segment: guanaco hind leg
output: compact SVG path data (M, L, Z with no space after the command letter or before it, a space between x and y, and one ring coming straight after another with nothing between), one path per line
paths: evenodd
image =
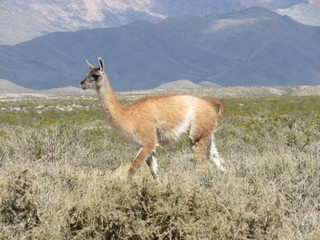
M220 157L218 151L215 145L215 138L213 134L212 135L209 142L208 149L208 156L209 160L213 162L218 168L219 169L224 172L225 171L226 171L222 164L225 161L221 158Z
M157 160L156 159L154 155L156 154L153 151L152 155L149 156L147 160L147 163L150 169L152 175L155 180L159 181L158 168Z
M201 161L205 161L207 156L208 143L209 139L210 138L202 138L195 142L193 142L193 149L194 151L201 160Z
M217 166L219 170L224 171L222 172L226 171L222 164L225 161L221 158L220 157L218 151L215 145L215 139L213 133L212 136L208 138L209 137L204 137L195 142L193 146L194 151L204 160L206 158L207 158Z

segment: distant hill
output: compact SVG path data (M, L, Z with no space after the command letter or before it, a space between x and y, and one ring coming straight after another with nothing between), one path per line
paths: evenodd
M45 90L36 90L22 87L9 81L4 79L0 79L0 94L24 94L33 93L37 94L54 95L91 95L96 94L94 90L89 90L85 91L80 88L75 87L71 86L63 88L56 88Z
M306 86L284 87L275 86L273 87L256 87L248 86L226 87L202 87L187 80L181 80L179 81L173 82L166 84L156 89L152 89L126 92L117 92L117 95L123 96L128 99L135 100L145 96L164 94L186 94L206 96L224 97L229 96L235 97L246 96L320 96L320 85L316 86ZM71 86L64 88L58 88L46 90L34 90L22 87L0 78L0 99L46 98L64 96L81 96L85 95L97 97L96 93L93 89L85 90Z
M176 80L178 81L174 81L162 84L156 87L156 89L184 89L197 88L201 88L201 86L192 82L188 80Z
M36 91L31 89L25 88L23 87L13 83L9 81L4 79L0 79L0 94L9 93L31 93Z
M46 90L42 90L41 93L57 95L91 95L96 94L96 91L95 91L91 89L85 91L79 87L69 86L68 87L60 88L55 88Z
M199 86L208 88L212 88L221 87L221 86L215 83L207 81L203 81L197 84L199 85Z
M56 0L42 0L32 1L10 0L1 0L0 7L0 46L5 44L12 45L22 42L57 31L73 31L81 29L88 29L106 27L115 27L133 22L139 20L146 20L155 22L169 16L187 15L204 16L212 14L219 14L242 9L252 6L260 6L272 9L286 8L294 5L298 3L303 3L307 0L209 0L169 0L165 1L161 0L130 0L112 1L90 0L70 0L66 1Z
M55 33L13 46L0 46L0 77L10 80L17 84L35 89L45 89L69 86L77 86L88 70L85 59L89 59L92 64L96 65L98 55L104 58L108 75L112 85L115 90L151 89L165 83L183 79L187 79L197 84L204 81L210 81L222 86L247 86L251 85L278 86L315 85L320 84L320 27L313 27L300 24L288 17L260 7L253 7L248 9L220 15L212 15L205 17L192 17L188 16L167 18L156 24L141 21L117 28L104 28L65 33Z
M201 82L197 84L192 82L193 81L185 80L176 80L178 81L174 81L162 84L156 87L156 89L187 89L206 88L210 88L219 87L221 86L217 84L212 82L206 81Z

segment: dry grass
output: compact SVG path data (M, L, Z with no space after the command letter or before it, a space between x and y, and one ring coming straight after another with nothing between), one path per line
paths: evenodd
M320 128L320 97L302 97L296 98L282 97L280 98L224 98L225 104L228 111L225 120L221 122L216 136L218 147L226 160L228 173L222 173L209 163L197 164L188 146L187 138L168 149L159 149L158 154L162 183L156 183L152 178L147 167L143 166L131 182L125 181L124 176L135 153L134 148L105 126L99 109L77 109L72 112L58 113L54 110L43 113L32 111L23 114L15 112L8 112L3 116L0 128L0 239L302 239L320 239ZM60 100L56 105L63 105Z

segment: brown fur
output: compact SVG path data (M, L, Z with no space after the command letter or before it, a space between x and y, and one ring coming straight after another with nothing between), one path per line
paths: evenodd
M158 180L156 160L154 156L157 146L167 144L178 139L183 132L189 132L189 136L196 152L201 156L205 156L208 151L208 147L211 140L213 141L213 133L216 127L217 117L221 119L224 113L224 106L220 101L213 99L207 100L189 95L171 95L153 96L145 97L127 106L121 105L115 95L103 70L103 60L99 57L99 68L95 68L90 64L90 71L81 83L82 89L92 88L96 88L106 119L111 126L128 140L141 148L134 160L128 172L129 176L134 175L144 161L147 161L154 178ZM218 115L215 110L214 106L218 107Z

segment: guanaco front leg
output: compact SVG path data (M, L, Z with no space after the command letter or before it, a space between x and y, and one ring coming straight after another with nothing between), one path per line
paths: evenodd
M133 178L132 177L140 167L142 163L151 157L154 150L154 148L142 147L141 147L138 153L132 162L131 166L128 172L127 178L129 179Z

